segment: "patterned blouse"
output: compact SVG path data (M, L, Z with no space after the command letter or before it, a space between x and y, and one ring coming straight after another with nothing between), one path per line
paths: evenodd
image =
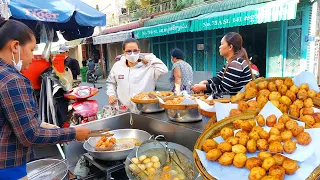
M173 63L172 69L171 76L169 80L170 80L170 91L174 92L175 90L175 85L174 70L175 68L179 68L181 72L181 86L180 91L187 91L190 95L191 91L191 87L190 83L193 83L193 72L192 68L187 62L183 61L180 61Z

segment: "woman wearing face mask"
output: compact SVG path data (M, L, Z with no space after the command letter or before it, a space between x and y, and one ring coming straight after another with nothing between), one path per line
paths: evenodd
M23 180L27 179L26 163L34 158L33 145L47 145L60 143L76 139L81 141L87 139L90 133L89 129L83 127L67 128L61 129L49 124L41 123L37 113L37 106L33 94L33 90L30 81L21 74L20 70L27 70L33 59L33 51L36 46L36 40L33 32L23 23L13 20L8 20L0 19L0 107L1 105L0 118L0 179L13 180L21 179Z
M153 54L149 54L145 56L140 55L139 43L136 39L130 38L123 42L122 46L125 56L122 56L121 59L114 64L110 72L110 74L107 80L107 94L109 98L109 104L113 105L119 99L122 104L127 106L132 112L137 111L135 104L130 101L130 98L137 94L141 92L145 92L154 91L156 82L160 77L168 72L168 70L165 64Z
M217 72L217 77L213 77L212 79L202 81L198 84L193 85L192 89L195 93L199 93L203 91L207 93L217 94L220 93L228 93L231 95L235 95L239 91L250 81L254 79L249 62L248 56L246 50L242 46L243 42L242 38L240 34L233 32L228 33L222 38L220 47L219 48L220 55L226 58L227 62L226 64L220 72Z

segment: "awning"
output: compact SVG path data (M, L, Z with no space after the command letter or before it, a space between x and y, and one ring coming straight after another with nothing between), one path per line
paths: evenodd
M272 22L285 20L296 19L297 4L299 3L299 0L279 0L276 1L248 6L232 10L210 14L203 17L199 17L192 21L190 30L193 32L200 31L217 29L224 28L257 24Z
M79 39L78 39L70 41L65 42L66 47L67 46L71 46L72 47L77 46L81 44L83 44L86 39L87 38L81 38Z
M132 31L122 31L124 32L113 33L111 34L101 35L94 37L93 38L93 43L94 45L99 44L104 44L116 42L120 42L132 37Z
M149 27L145 27L139 28L134 30L134 37L137 39L148 38L152 37L161 36L179 33L188 32L190 31L190 20L182 20L184 21L179 21L171 23L163 24L155 26Z
M114 33L116 32L129 30L138 28L142 27L144 22L146 21L144 20L139 20L141 21L132 22L130 23L117 26L104 29L101 34L107 34Z

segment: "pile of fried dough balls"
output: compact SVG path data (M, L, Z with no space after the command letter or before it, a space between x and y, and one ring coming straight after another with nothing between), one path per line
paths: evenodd
M202 150L206 152L206 158L211 161L218 161L221 165L226 166L233 165L239 168L245 167L250 170L249 180L283 180L286 173L289 175L295 173L299 167L297 162L279 154L285 152L291 154L296 150L296 143L304 146L309 144L312 140L310 134L304 131L304 127L298 125L297 121L291 120L287 114L281 116L277 121L276 115L271 115L265 120L263 116L259 115L256 117L256 121L252 119L250 120L234 120L233 125L234 129L240 129L235 135L234 132L231 128L226 127L221 130L220 135L226 141L219 144L214 139L207 139L202 146ZM255 153L256 151L260 151L257 157L247 158L246 153ZM272 129L268 132L261 127L266 125ZM295 142L291 139L295 137L297 142Z
M299 118L311 127L320 127L320 114L315 114L312 107L314 106L312 98L320 98L320 93L318 93L314 90L310 89L308 83L302 84L298 87L296 86L291 78L287 78L284 80L275 80L274 82L262 81L257 84L252 81L248 83L245 87L245 92L240 92L236 95L231 98L232 103L238 102L238 109L233 109L229 112L231 117L247 110L261 110L268 101L272 103L284 114L288 113L290 115L294 117ZM247 102L243 99L247 99L256 97L256 100L252 100Z

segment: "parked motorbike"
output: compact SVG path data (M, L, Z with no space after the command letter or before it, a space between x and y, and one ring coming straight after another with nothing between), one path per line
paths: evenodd
M72 108L70 112L71 113L70 124L66 123L62 126L67 127L74 125L81 124L91 121L96 120L96 116L99 109L97 100L91 100L88 98L92 97L97 94L102 87L97 88L94 83L94 87L86 86L81 86L74 88L69 92L65 94L64 93L64 97L70 100L71 100L75 101L71 104Z

